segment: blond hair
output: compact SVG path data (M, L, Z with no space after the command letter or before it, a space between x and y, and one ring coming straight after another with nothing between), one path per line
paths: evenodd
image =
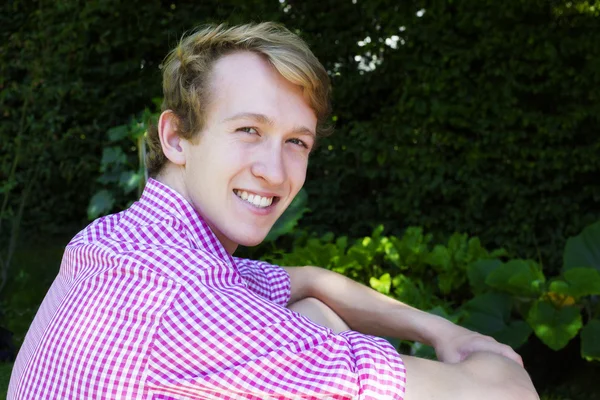
M317 136L327 135L332 130L329 124L330 102L330 81L326 71L304 41L281 25L269 22L228 27L223 24L204 26L182 39L177 46L168 54L163 67L163 96L162 111L172 110L178 118L177 131L179 136L189 140L194 138L203 129L206 117L205 112L210 100L210 79L212 67L217 60L226 55L239 51L250 51L264 56L285 79L292 83L302 87L305 99L317 116ZM167 161L162 149L156 126L150 126L147 137L148 151L146 159L146 167L150 176L157 176Z

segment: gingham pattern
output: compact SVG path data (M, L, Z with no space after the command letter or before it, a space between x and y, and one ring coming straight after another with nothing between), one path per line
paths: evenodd
M351 331L336 334L285 308L290 296L289 276L283 269L265 263L234 258L227 254L207 225L179 194L155 180L149 180L141 199L126 211L97 220L77 235L67 246L60 271L38 312L15 363L8 394L8 400L78 399L402 399L405 386L405 368L399 355L385 340Z

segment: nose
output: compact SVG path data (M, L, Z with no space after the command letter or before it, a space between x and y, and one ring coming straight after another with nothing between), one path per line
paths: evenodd
M251 169L253 175L266 181L269 185L278 186L284 183L286 178L285 164L283 158L283 149L278 146L265 146L264 151L257 151L255 157L256 157Z

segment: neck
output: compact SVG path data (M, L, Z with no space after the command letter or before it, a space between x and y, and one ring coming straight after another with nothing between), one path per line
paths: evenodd
M196 207L189 195L184 181L183 180L183 176L179 171L181 167L168 163L170 164L165 165L163 169L154 179L169 187L179 193L194 209L208 226L219 241L227 253L231 255L236 251L238 244L233 242L226 237L215 228L211 221L207 219Z

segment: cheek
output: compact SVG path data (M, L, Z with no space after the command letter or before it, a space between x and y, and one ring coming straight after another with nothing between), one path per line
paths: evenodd
M226 143L222 145L214 148L205 155L205 172L211 176L219 179L223 179L237 173L242 169L251 164L252 151L237 143L232 144Z
M308 163L308 160L306 156L297 154L292 155L294 156L288 158L288 162L287 169L289 176L290 180L295 191L299 191L303 185L305 181Z

